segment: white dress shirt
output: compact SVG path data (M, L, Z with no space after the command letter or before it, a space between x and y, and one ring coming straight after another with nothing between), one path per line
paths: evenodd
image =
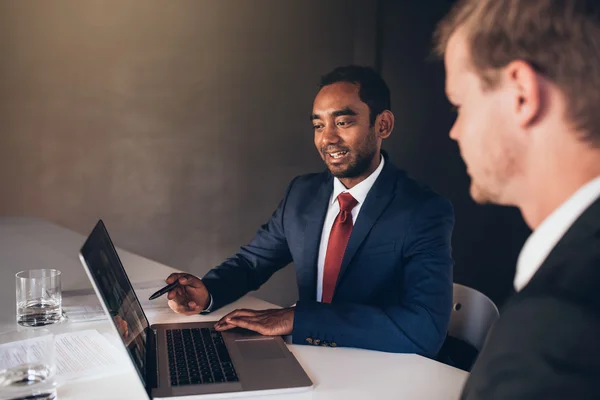
M527 240L518 258L517 267L514 283L515 290L518 292L526 286L559 241L573 224L594 201L600 197L600 175L583 186L571 197L546 218L530 236Z
M340 193L347 192L351 194L358 203L352 210L353 224L358 216L360 209L366 198L368 193L382 170L385 162L382 155L378 168L364 180L351 189L347 189L338 178L334 178L333 189L324 223L319 250L318 261L317 290L316 296L318 301L321 301L322 297L323 277L325 258L330 232L335 219L340 209L337 197ZM202 311L204 313L211 312L213 305L213 298L209 293L210 299L208 307Z
M363 181L350 189L347 189L338 178L334 178L332 195L329 200L327 213L324 222L319 249L318 258L317 288L316 299L319 303L322 299L323 277L325 260L329 237L333 224L340 210L339 203L337 200L338 195L345 192L350 193L358 203L351 212L354 225L361 208L369 192L382 170L385 162L382 156L381 160L377 169Z

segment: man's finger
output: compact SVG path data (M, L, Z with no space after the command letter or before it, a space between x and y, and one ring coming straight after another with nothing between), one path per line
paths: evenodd
M171 300L176 298L176 297L180 298L184 298L185 296L184 292L178 287L175 288L168 292L167 297L167 299Z
M255 316L257 313L257 311L246 309L238 309L231 312L220 319L219 322L224 322L229 319L236 317L245 316Z
M170 284L174 282L181 276L185 274L182 273L173 273L169 275L166 280L165 280L167 284Z
M234 327L235 327L235 325L231 325L231 322L236 320L236 318L245 318L247 321L260 322L257 316L247 316L245 317L236 317L230 318L228 317L219 321L215 324L215 327L229 327L226 329L230 329Z
M237 326L225 322L221 323L219 322L214 325L214 326L217 331L223 331L231 329L236 327Z
M194 315L198 314L201 310L197 309L190 309L190 308L175 302L173 300L169 300L168 304L171 309L176 313L184 315Z
M182 313L183 312L183 308L180 304L173 300L169 300L168 303L169 308L171 308L174 312L178 313Z
M187 309L192 312L197 313L201 312L202 310L195 302L191 301L187 303Z
M181 274L183 275L179 277L179 284L183 286L189 286L193 288L202 288L204 285L201 280L197 277L193 275L189 274Z
M246 317L240 317L238 318L234 318L227 322L230 324L242 328L254 331L261 334L266 334L266 328L261 324Z
M188 301L185 297L177 295L176 295L171 299L169 299L169 302L172 302L178 305L178 306L185 307L187 306Z
M262 311L258 311L249 309L237 309L230 313L225 316L225 318L240 317L245 316L243 317L255 316L259 315Z

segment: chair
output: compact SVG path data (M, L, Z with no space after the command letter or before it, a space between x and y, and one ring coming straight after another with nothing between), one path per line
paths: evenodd
M499 317L499 312L494 302L482 293L472 288L459 284L453 283L453 307L449 326L448 335L457 339L462 340L471 345L479 352L483 346L489 330L493 324Z
M453 287L453 305L448 332L447 336L437 357L438 361L448 364L466 371L470 371L484 343L490 328L499 316L498 308L489 298L477 290L455 283Z

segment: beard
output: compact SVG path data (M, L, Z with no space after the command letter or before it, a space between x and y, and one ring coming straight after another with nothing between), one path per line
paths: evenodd
M480 164L479 168L473 170L479 173L470 174L471 181L470 188L471 197L477 204L486 204L511 205L514 194L514 184L516 177L523 171L523 157L522 150L516 146L508 143L497 142L491 148L496 149L492 151L483 151L487 155L484 159L485 163Z
M345 164L337 165L325 161L326 166L334 177L341 178L355 178L360 176L366 172L370 167L378 150L377 145L377 138L375 134L375 128L369 130L369 133L363 143L357 148L352 150L345 148L336 148L336 150L344 150L348 151L349 160ZM329 156L327 153L327 148L321 148L322 154L325 160L329 160Z
M485 186L479 185L472 179L470 186L470 195L474 202L481 205L486 204L497 204L498 199L499 195L491 190L487 190Z

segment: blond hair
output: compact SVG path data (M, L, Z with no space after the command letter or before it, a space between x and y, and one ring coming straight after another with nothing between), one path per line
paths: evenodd
M487 87L492 89L497 82L497 71L515 60L525 61L539 73L557 85L565 95L568 103L567 116L584 139L600 147L600 54L600 0L460 0L453 7L448 15L439 23L434 36L435 51L440 58L444 56L450 37L460 28L464 27L473 65Z

